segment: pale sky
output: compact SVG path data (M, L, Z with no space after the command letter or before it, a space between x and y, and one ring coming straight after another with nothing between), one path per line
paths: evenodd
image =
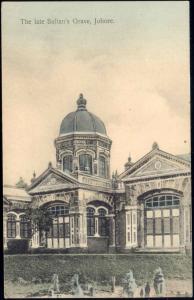
M55 156L54 139L58 136L61 120L70 112L76 110L76 100L81 92L87 100L87 108L102 119L105 124L109 137L113 140L111 155L111 169L120 172L124 171L124 165L130 152L134 162L151 150L153 142L157 141L162 150L175 154L182 154L190 152L190 103L189 52L189 2L183 1L148 1L120 2L4 2L2 6L2 35L3 117L3 148L4 184L15 184L21 175L29 184L34 169L38 177L47 167L50 160L55 166ZM34 24L34 18L47 20L47 18L69 20L71 24ZM113 24L93 24L94 18L107 18L115 20ZM72 24L72 19L90 19L92 24ZM31 20L31 24L21 24L23 18Z

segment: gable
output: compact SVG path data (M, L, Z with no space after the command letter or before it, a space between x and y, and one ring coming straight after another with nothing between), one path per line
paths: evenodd
M143 177L152 177L164 175L169 175L181 173L186 172L190 172L190 168L189 164L183 162L176 159L173 159L173 155L168 157L163 155L159 153L157 153L144 162L143 159L141 164L139 161L139 165L135 168L132 167L130 171L130 168L127 174L122 178L125 182L125 180L134 178L134 179Z
M50 191L61 190L63 189L75 187L76 183L77 183L76 179L72 178L66 174L61 172L61 171L53 169L49 169L51 170L48 170L38 177L35 181L31 186L28 191L30 194L33 193L45 192Z
M63 179L55 174L49 174L47 177L40 182L39 186L48 186L62 184L66 183L66 184L70 182L68 181L64 179Z

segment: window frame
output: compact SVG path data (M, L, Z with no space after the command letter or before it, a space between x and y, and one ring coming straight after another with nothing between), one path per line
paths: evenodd
M80 171L89 173L91 176L93 173L93 158L91 154L87 153L83 153L79 154L79 169ZM90 169L86 170L87 166Z
M65 155L64 155L62 160L63 164L62 163L63 169L64 173L65 171L72 172L73 170L73 155L71 154L67 154ZM72 158L68 160L67 163L68 168L65 168L65 159L66 159L68 158Z
M7 215L7 238L16 238L16 215L12 213L11 213Z

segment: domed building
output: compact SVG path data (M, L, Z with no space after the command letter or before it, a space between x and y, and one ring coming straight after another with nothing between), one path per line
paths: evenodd
M50 163L47 170L40 176L34 180L28 192L32 197L32 207L38 207L43 206L56 216L53 220L53 225L48 234L38 232L33 238L32 243L33 247L45 246L49 248L65 248L69 249L78 248L99 252L115 247L114 234L114 211L112 187L110 176L110 159L111 141L107 134L103 121L92 113L87 110L87 102L81 93L77 102L77 110L70 113L62 120L60 127L59 136L55 139L56 157L56 165L55 169Z
M115 173L110 178L110 157L112 140L107 135L106 128L102 120L87 110L87 102L81 93L77 101L77 109L65 116L60 125L59 135L54 142L56 153L56 165L48 164L48 168L37 178L34 172L31 184L25 192L20 189L6 187L4 194L4 249L13 241L30 241L31 248L38 248L61 249L68 252L83 252L102 253L140 251L149 252L158 251L177 252L191 249L192 238L191 191L191 179L190 158L185 155L173 155L160 149L158 144L154 142L151 151L134 163L130 155L126 163L124 172L120 174ZM46 231L38 228L32 236L29 235L30 226L25 214L27 207L42 208L52 216L52 223Z
M78 171L89 175L94 175L101 178L110 179L110 157L111 141L107 135L106 129L104 123L96 116L88 111L86 107L87 101L84 99L81 93L77 103L77 110L68 114L62 121L60 128L59 137L55 140L56 154L57 168L67 173L75 175Z

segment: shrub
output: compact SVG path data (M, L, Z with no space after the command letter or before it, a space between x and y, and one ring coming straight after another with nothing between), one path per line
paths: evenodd
M164 272L165 279L172 279L181 274L186 279L192 278L192 258L185 255L165 254L158 254L146 255L142 254L120 255L80 255L58 254L43 254L39 255L4 255L4 272L5 280L11 280L20 276L26 280L31 281L33 277L40 278L44 283L46 278L50 283L54 272L59 275L59 283L61 284L70 283L71 279L74 274L79 274L79 282L82 284L87 283L92 281L100 283L105 282L110 282L111 276L116 276L116 280L117 284L120 284L124 275L131 269L138 285L142 284L146 281L152 280L154 270L160 266Z
M12 254L11 253L15 254L20 253L27 253L29 248L29 240L25 239L12 239L14 240L9 240L7 244L8 249L8 253Z

